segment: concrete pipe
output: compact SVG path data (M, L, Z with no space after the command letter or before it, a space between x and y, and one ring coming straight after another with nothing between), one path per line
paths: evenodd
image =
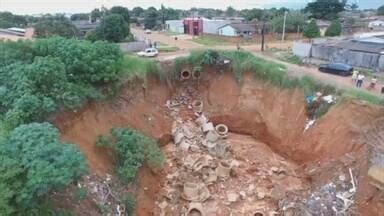
M203 209L203 207L201 203L197 203L191 202L193 203L190 203L187 216L203 216L205 215Z
M216 167L216 172L218 176L225 179L229 177L230 175L231 168L229 164L223 161L221 161L218 165L217 169Z
M182 70L180 76L181 80L187 80L191 78L192 74L190 70Z
M252 216L264 216L265 214L261 211L257 211L253 213Z
M190 182L185 182L183 186L183 192L186 200L193 200L197 199L199 194L198 195L199 187L197 184Z
M195 112L200 113L203 111L203 102L199 100L196 100L192 102L192 107Z
M216 125L215 129L218 134L222 136L226 136L228 132L228 127L226 125L222 124L217 124L219 125Z

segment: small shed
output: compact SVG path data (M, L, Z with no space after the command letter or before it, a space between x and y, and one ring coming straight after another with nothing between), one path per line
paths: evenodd
M183 20L167 20L166 23L166 29L171 32L183 34L184 32L184 27Z
M242 37L246 36L250 36L256 33L256 27L254 24L242 23L231 23L233 24L228 24L223 26L219 28L219 35L224 36L235 37L242 36Z

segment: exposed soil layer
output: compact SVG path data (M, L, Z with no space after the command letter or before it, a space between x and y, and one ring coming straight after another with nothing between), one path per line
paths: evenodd
M307 177L301 181L291 180L304 187L310 182L312 189L331 180L336 176L342 175L345 170L352 169L358 183L357 202L358 211L363 215L377 215L384 210L379 191L369 184L366 175L368 164L366 138L363 133L375 126L374 121L384 113L384 108L353 102L344 102L332 107L327 114L317 121L311 128L304 132L304 127L307 119L304 96L301 90L282 90L255 80L249 75L245 75L240 85L230 73L220 75L211 70L203 71L203 75L198 85L194 82L190 83L199 94L204 105L204 112L215 125L221 123L227 125L230 132L229 139L234 156L249 166L248 162L252 162L255 169L263 166L263 161L269 161L264 169L271 168L273 160L285 164L292 169ZM121 91L117 100L99 102L90 104L75 112L67 113L60 116L55 120L55 124L62 131L62 139L77 144L87 157L90 172L102 176L113 173L113 164L109 154L94 147L98 135L106 134L112 127L133 127L152 137L158 139L165 150L170 149L172 119L165 105L176 90L155 79L150 79L145 89L141 84L124 86ZM166 176L167 166L164 172L157 174L152 173L149 169L142 169L139 174L136 211L137 215L152 215L158 204L161 188ZM182 118L186 119L191 118L190 113L181 111ZM238 211L241 207L235 205L230 207ZM75 211L81 215L88 215L79 210ZM239 172L240 177L250 174ZM235 180L229 185L237 185ZM269 158L273 157L272 163Z

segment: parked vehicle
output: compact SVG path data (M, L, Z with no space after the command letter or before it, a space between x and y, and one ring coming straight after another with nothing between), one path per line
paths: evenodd
M327 64L321 64L319 68L319 71L327 73L339 75L344 76L348 76L352 75L354 68L351 66L347 64L341 63L329 63Z
M150 29L146 29L145 32L145 34L151 34L152 33Z
M158 54L158 50L155 48L148 48L143 51L137 53L138 56L147 57L156 57Z

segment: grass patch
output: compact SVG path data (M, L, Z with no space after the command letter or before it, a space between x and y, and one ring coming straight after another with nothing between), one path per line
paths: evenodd
M229 44L228 43L225 39L217 37L210 36L204 35L205 36L200 36L193 39L192 40L192 41L203 45L212 46L216 46L225 44Z
M298 65L303 65L303 59L296 55L291 52L284 52L279 54L278 59L285 62Z
M174 52L179 50L179 49L178 47L168 46L160 46L156 49L160 52Z
M367 102L372 104L379 105L384 105L384 99L382 98L367 92L365 92L358 90L348 90L343 95L345 98L349 98L356 99Z
M145 79L148 75L152 74L156 74L160 71L159 68L158 64L152 59L144 58L133 55L128 54L124 56L122 63L122 68L121 75L123 79L126 79L131 80L137 77L143 79Z

